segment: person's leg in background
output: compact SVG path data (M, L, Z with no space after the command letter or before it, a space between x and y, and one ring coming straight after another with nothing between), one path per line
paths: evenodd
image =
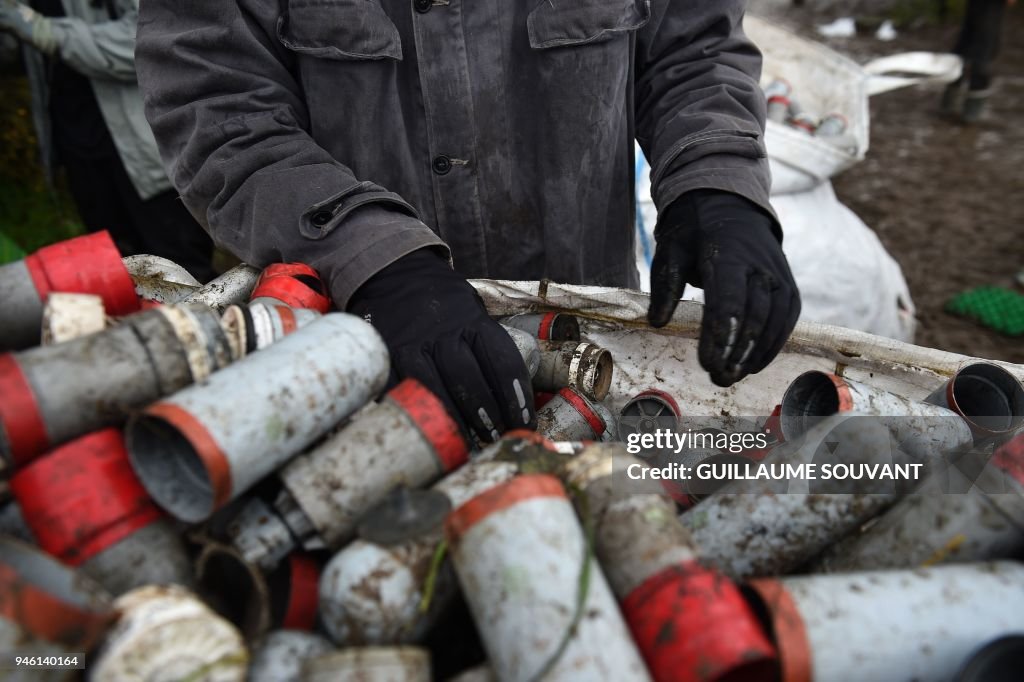
M944 112L961 114L964 122L972 123L978 121L982 115L992 91L993 64L999 52L1002 28L1006 8L1014 0L968 0L961 32L954 52L963 58L963 72L959 80L949 85L943 95L942 105Z

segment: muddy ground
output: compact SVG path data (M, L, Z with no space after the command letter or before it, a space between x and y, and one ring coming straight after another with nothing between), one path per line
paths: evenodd
M940 86L920 86L877 96L871 100L871 146L865 161L834 179L837 195L873 229L903 269L917 308L919 323L916 342L921 345L993 359L1024 363L1024 337L1010 338L945 313L942 308L952 295L983 284L1017 288L1014 275L1024 268L1024 40L1024 5L1009 10L997 72L1000 78L988 115L981 123L968 127L949 120L939 113ZM828 45L862 63L874 57L912 50L947 51L955 44L958 28L955 22L927 22L901 27L896 41L880 42L867 30L853 38L824 40ZM804 9L793 8L786 0L751 0L752 10L787 24L816 40L814 26L843 15L834 2L807 0Z

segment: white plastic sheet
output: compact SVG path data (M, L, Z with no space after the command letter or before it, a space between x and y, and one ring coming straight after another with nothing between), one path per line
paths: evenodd
M767 368L725 390L713 385L699 364L696 347L703 307L693 302L682 302L669 325L658 331L646 325L647 294L614 288L561 285L552 283L473 280L491 315L506 315L549 310L570 312L581 315L583 336L611 351L615 364L611 390L604 404L617 414L628 399L645 389L658 388L672 394L689 416L766 416L778 404L786 387L802 372L815 369L840 373L849 378L913 399L923 399L963 365L979 359L909 344L848 329L807 322L799 323L781 355ZM999 363L1019 378L1024 379L1024 365Z

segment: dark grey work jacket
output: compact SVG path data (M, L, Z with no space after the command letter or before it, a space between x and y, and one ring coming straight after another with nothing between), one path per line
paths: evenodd
M136 57L148 115L173 182L187 206L218 242L255 266L282 259L309 262L328 278L336 304L343 307L360 283L400 256L429 244L448 245L457 271L468 276L636 287L638 281L634 263L634 137L651 160L654 198L659 208L696 187L738 192L768 209L769 178L763 145L764 103L758 84L761 55L742 33L743 0L145 0L141 5Z

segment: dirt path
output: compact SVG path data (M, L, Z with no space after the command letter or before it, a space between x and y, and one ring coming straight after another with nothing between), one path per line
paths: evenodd
M987 119L971 128L944 119L937 110L941 87L919 87L880 95L871 101L871 146L865 161L834 180L838 197L870 225L902 267L918 311L917 344L983 357L1024 363L1024 337L1006 337L945 313L943 307L950 297L966 289L984 285L1015 287L1015 274L1024 268L1024 40L1024 5L1010 11L997 70L1001 77ZM944 51L954 44L958 27L951 25L901 30L896 41L884 43L867 34L857 38L827 41L830 46L862 62L873 57L911 50ZM814 23L825 23L838 16L834 11L794 10L777 2L755 3L755 10L799 27L812 38Z

